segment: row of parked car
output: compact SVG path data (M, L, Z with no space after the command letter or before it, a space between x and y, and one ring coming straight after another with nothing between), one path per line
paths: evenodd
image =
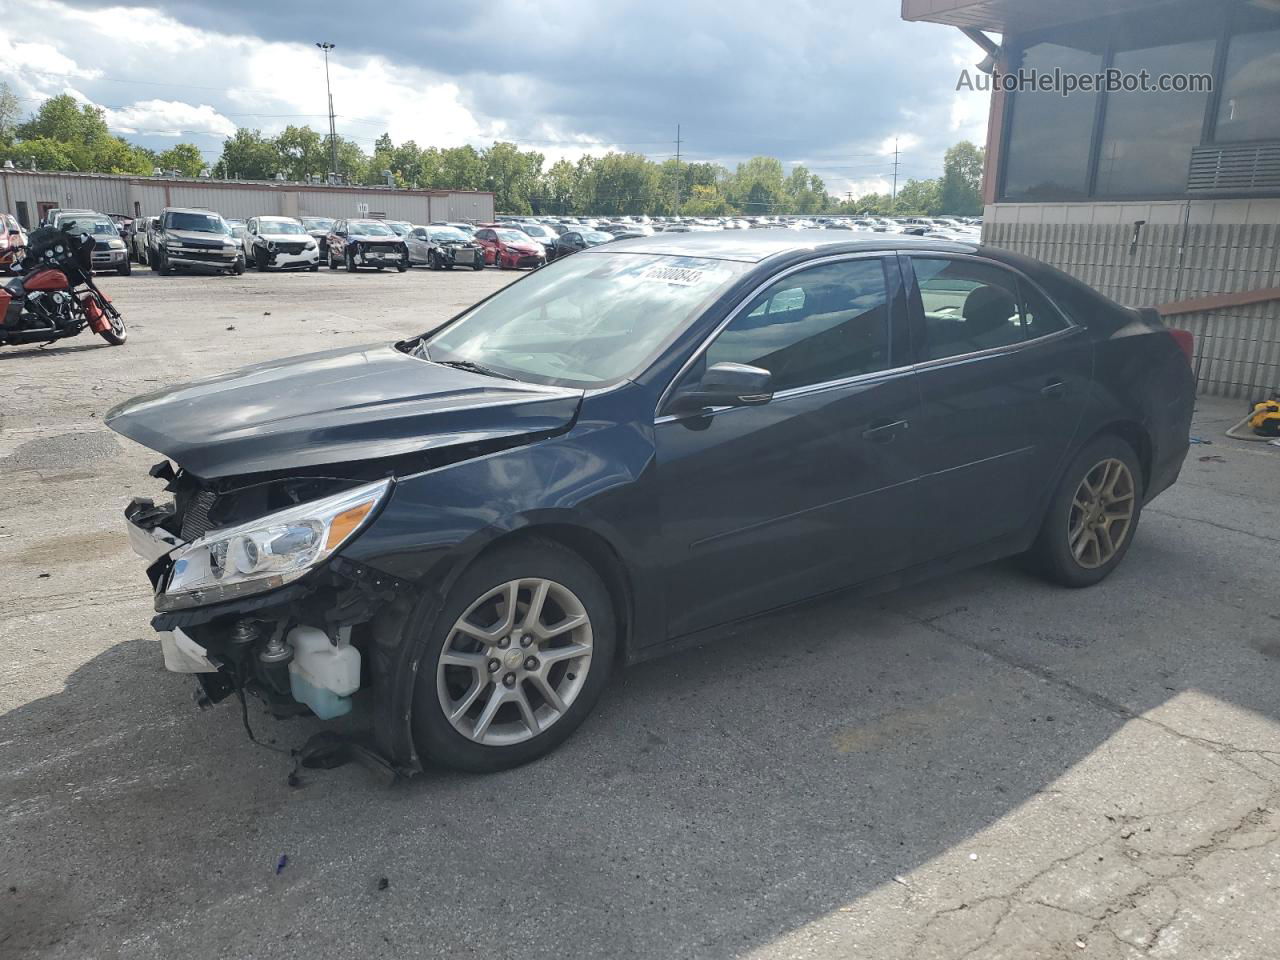
M332 269L392 268L403 272L416 264L444 270L492 266L512 269L535 268L563 256L618 239L666 233L769 228L905 233L937 238L978 241L982 218L801 217L783 216L695 218L632 216L609 218L579 217L499 217L493 223L437 222L419 226L405 221L364 218L340 219L312 216L297 218L269 215L227 220L215 211L175 207L138 220L81 209L53 209L45 220L51 225L89 233L94 239L93 268L129 275L132 263L147 265L162 276L178 270L217 271L238 274L249 268L318 270L323 263ZM26 234L12 215L0 214L0 266L18 261Z

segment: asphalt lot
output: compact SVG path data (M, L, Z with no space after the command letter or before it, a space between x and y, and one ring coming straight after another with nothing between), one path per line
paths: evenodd
M358 766L306 773L301 789L286 786L287 762L247 741L234 708L195 709L189 680L163 671L142 566L128 550L119 515L131 495L156 492L144 470L158 457L106 431L100 417L113 403L157 386L291 353L400 337L430 327L514 276L499 272L321 273L317 274L103 278L131 325L129 344L115 349L86 334L55 347L0 349L0 958L373 957L1131 958L1274 958L1280 950L1280 448L1222 438L1241 403L1202 400L1194 431L1214 444L1193 447L1180 483L1146 510L1138 538L1118 574L1087 592L1052 588L1005 562L874 600L831 599L743 626L730 639L621 673L583 729L547 760L488 778L432 773L387 789ZM285 744L301 743L319 722L273 723L255 712L257 728Z

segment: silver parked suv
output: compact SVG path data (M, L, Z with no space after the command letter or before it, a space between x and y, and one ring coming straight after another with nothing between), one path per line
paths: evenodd
M151 264L158 274L166 277L175 268L199 268L239 274L244 272L245 264L243 249L228 225L218 213L206 210L181 208L166 208L160 216L158 226L154 233L150 252Z

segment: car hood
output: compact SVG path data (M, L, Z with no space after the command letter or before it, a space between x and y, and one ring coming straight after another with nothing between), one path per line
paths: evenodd
M170 228L165 231L165 238L170 239L179 239L183 242L204 245L221 246L237 242L237 238L232 235L210 232L183 230Z
M306 240L311 238L309 234L260 232L256 236L271 242L306 242Z
M396 235L387 236L379 235L372 235L357 233L349 233L347 239L362 242L383 242L387 243L396 242L403 242L403 238Z
M405 456L458 445L500 441L558 432L572 425L583 395L582 390L536 385L479 374L418 359L388 344L340 349L259 364L129 400L108 411L105 421L113 430L168 457L184 469L204 479Z

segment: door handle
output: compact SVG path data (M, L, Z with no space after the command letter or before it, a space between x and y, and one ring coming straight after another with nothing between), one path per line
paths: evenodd
M892 441L900 431L905 431L909 426L909 422L904 419L890 422L881 422L863 431L862 438L869 441L883 443Z
M1067 392L1066 385L1062 380L1053 380L1046 384L1040 391L1041 395L1047 399L1060 400L1064 398Z

